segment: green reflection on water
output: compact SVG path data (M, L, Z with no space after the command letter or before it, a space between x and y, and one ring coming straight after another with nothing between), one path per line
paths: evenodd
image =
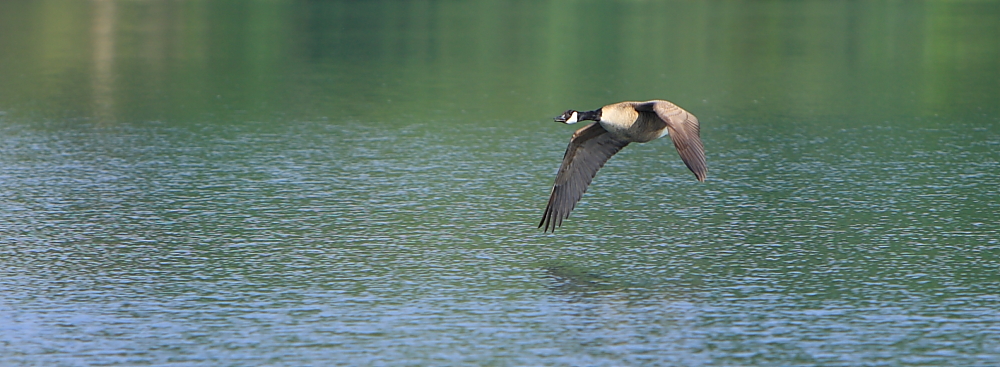
M106 122L156 120L179 122L336 118L400 124L407 119L454 117L475 121L485 119L540 120L571 106L584 109L618 100L666 98L710 116L762 111L799 116L840 115L855 121L861 116L962 114L970 110L994 115L1000 53L996 2L927 2L909 3L812 1L800 2L490 2L458 3L420 1L324 2L253 1L245 2L126 2L98 1L3 2L0 41L4 51L0 97L8 114L30 118L87 118Z

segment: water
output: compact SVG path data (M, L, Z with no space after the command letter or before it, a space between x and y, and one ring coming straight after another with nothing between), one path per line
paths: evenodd
M995 365L1000 363L1000 235L998 195L1000 60L1000 6L991 2L532 2L457 4L433 2L125 2L99 1L0 2L0 365L721 365ZM564 227L549 235L535 228L572 127L550 121L565 109L591 109L620 100L669 98L699 116L709 164L709 181L697 184L667 141L631 145L609 161Z

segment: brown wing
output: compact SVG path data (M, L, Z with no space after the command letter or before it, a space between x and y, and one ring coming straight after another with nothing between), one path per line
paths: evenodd
M584 193L599 169L604 165L609 158L626 146L628 142L613 138L600 124L595 122L576 131L573 136L568 146L550 194L550 198L539 226L544 231L552 230L561 225L563 220L567 218Z
M696 117L687 111L667 101L658 100L641 103L636 105L636 110L653 111L666 123L669 135L686 166L693 172L699 181L704 181L707 175L707 168L703 145L700 136L700 126Z

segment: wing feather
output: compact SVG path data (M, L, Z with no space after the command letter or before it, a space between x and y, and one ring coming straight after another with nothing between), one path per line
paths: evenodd
M695 175L699 181L705 181L707 174L707 167L703 145L700 136L700 125L697 118L687 111L667 101L650 101L642 104L645 108L650 108L666 123L669 135L684 163ZM636 110L640 109L638 104Z
M614 138L600 124L595 122L576 131L573 136L568 146L551 191L550 198L538 228L544 227L543 231L554 231L568 216L587 189L598 171L606 163L609 158L626 146L629 142Z

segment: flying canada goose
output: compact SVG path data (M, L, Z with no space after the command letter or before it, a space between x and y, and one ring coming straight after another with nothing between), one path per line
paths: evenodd
M555 118L556 122L571 124L584 120L597 121L575 131L567 148L551 191L550 197L542 219L538 227L553 231L568 217L598 171L610 157L632 142L645 143L669 134L681 158L699 181L705 181L707 170L703 145L700 139L699 122L694 115L670 102L662 100L653 100L644 102L622 102L608 105L596 110L583 112L569 110Z

